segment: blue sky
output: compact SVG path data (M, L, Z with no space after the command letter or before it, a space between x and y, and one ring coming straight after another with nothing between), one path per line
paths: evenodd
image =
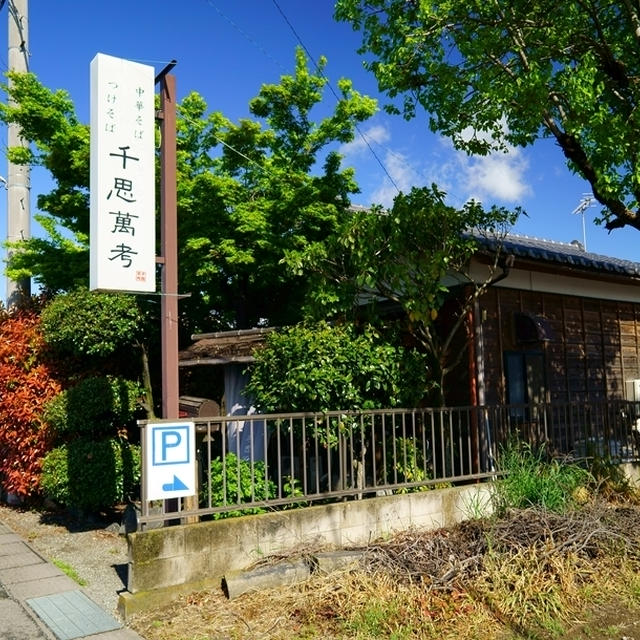
M114 0L88 3L77 0L29 0L30 68L48 88L68 90L82 121L89 121L89 63L98 52L154 65L158 72L174 57L178 62L173 72L176 77L179 99L192 90L202 94L212 111L220 111L233 120L248 116L248 103L263 83L277 83L281 75L293 72L295 46L301 42L316 61L322 54L329 60L325 72L334 87L340 77L350 78L358 91L378 98L376 79L363 69L362 58L356 51L361 38L348 24L333 22L333 0L183 0L179 3L166 0ZM355 204L391 203L396 190L385 174L402 190L435 182L449 194L449 201L457 206L473 196L487 205L521 206L529 216L520 220L514 231L555 241L583 240L582 216L572 213L590 190L586 182L568 172L560 151L552 141L543 141L531 147L485 158L470 158L453 150L449 142L429 132L425 112L408 123L399 116L389 116L382 110L360 129L375 152L375 157L360 137L343 149L346 164L354 166L362 192L352 198ZM599 210L594 206L585 210L587 250L640 262L639 232L628 228L610 234L592 223ZM7 9L5 4L0 20L0 68L6 71ZM39 170L32 175L32 212L39 192L49 189L45 173ZM0 200L0 217L6 230L6 201ZM0 141L6 146L6 131L0 131ZM334 96L327 90L326 99L331 104Z

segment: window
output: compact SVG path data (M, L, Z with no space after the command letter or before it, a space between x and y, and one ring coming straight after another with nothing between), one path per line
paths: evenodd
M512 405L539 404L545 401L544 355L537 351L511 351L505 353L506 403ZM520 407L513 410L519 417L526 418L524 408Z
M514 321L515 339L517 343L522 344L541 342L547 342L553 340L553 332L547 320L542 316L529 313L519 312L514 314Z

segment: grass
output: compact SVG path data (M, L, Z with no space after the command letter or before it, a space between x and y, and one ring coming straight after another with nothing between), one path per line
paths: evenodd
M162 610L134 616L131 625L148 640L194 640L198 638L246 640L261 638L268 640L369 640L373 639L416 640L604 640L613 636L607 634L614 625L619 629L638 620L637 586L630 582L638 567L621 563L621 558L594 558L590 565L573 555L547 563L540 560L540 550L527 549L515 555L492 552L484 571L475 580L450 591L437 591L422 583L404 584L386 574L343 571L325 575L316 575L300 585L247 594L231 601L212 591L193 594Z
M503 513L510 508L524 508L535 506L557 512L562 512L576 505L576 496L579 490L595 483L593 477L583 466L555 459L549 460L543 446L537 447L513 439L502 449L499 460L499 469L505 475L500 481L495 483L495 507L498 514Z
M594 547L599 521L593 520L594 536L577 524L588 522L585 501L593 499L594 478L583 468L547 459L543 451L516 444L503 452L502 460L507 476L495 486L498 514L516 513L510 521L481 519L484 545L478 571L464 575L444 588L433 588L428 575L400 574L380 569L352 569L326 574L313 574L305 583L244 595L229 602L218 592L191 594L165 609L135 616L130 624L148 640L195 640L201 637L240 640L259 638L266 640L374 640L378 638L401 640L603 640L631 634L640 617L640 511L636 497L623 505L622 535L602 536L605 541ZM531 534L550 525L557 531L570 530L568 546L553 537ZM506 544L493 526L515 521L517 536ZM411 555L422 554L435 542L418 538L414 539L425 548L410 547ZM535 505L542 520L525 520L523 510ZM467 516L484 515L484 505L470 503ZM614 518L620 503L608 505L604 504L605 518ZM586 490L586 498L575 499L578 488ZM443 566L456 561L453 556L440 559Z
M79 585L84 586L88 585L87 581L80 577L72 566L65 562L61 560L55 558L50 561L65 574Z

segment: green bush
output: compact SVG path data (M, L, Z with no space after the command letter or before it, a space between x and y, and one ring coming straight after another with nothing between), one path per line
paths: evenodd
M256 352L256 361L252 368L248 390L261 412L275 412L349 410L417 406L428 387L426 358L414 350L403 348L384 339L370 326L358 329L353 326L332 326L324 322L312 326L300 325L268 335L265 346Z
M257 461L252 462L240 459L233 453L227 453L224 461L220 458L214 458L211 463L211 506L219 506L265 500L276 497L276 485L265 476L265 462ZM218 519L248 514L263 513L265 509L258 507L217 513L213 514L214 519ZM209 494L208 482L205 482L201 493L201 502L204 506L208 506Z
M499 462L499 470L505 475L495 483L494 496L496 510L500 514L511 508L519 508L538 507L557 512L562 512L574 506L576 489L587 486L592 479L588 471L579 465L557 460L547 460L543 447L534 448L531 444L513 439L501 451Z
M128 348L137 342L141 335L144 324L144 316L137 304L134 296L128 294L90 291L85 288L79 288L73 291L56 296L44 309L41 316L43 335L46 343L60 354L81 358L90 357L106 357L124 348Z
M415 442L412 438L396 437L397 438L390 437L387 442L387 451L391 452L395 450L395 457L390 455L387 462L386 479L387 483L404 482L423 482L429 479L429 474L427 470L428 465L422 450ZM412 489L403 488L398 490L398 493L405 493L413 491L421 491L428 490L428 486L422 486Z
M87 435L93 438L103 435L112 436L117 434L118 430L128 425L134 418L139 399L143 392L138 383L115 376L87 378L56 396L46 405L43 419L59 434L76 434Z
M44 458L42 468L41 485L44 495L67 507L89 511L96 511L113 506L123 501L128 494L137 493L141 474L140 448L121 439L112 438L98 441L79 439L51 450Z

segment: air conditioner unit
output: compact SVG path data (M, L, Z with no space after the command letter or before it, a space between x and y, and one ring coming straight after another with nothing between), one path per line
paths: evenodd
M631 380L626 380L626 400L633 402L640 402L640 379L635 379Z

